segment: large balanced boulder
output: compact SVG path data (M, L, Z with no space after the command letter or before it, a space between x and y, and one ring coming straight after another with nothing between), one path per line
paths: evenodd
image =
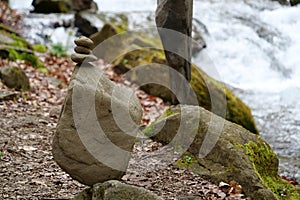
M96 184L91 188L89 188L85 190L76 196L75 196L74 200L136 200L140 199L151 200L161 200L163 199L159 197L153 193L143 188L122 183L118 181L113 180L100 184Z
M22 91L28 91L30 90L30 86L29 79L26 75L24 71L18 67L6 66L7 67L0 68L0 78L1 80L7 87Z
M180 144L186 144L190 140L190 145L186 148L187 152L184 155L183 159L176 162L177 165L187 168L195 173L205 176L217 183L222 181L229 182L233 180L242 185L245 195L257 200L262 200L266 199L271 200L281 199L283 195L287 199L299 199L299 195L296 191L294 187L282 179L278 174L278 159L268 144L258 136L237 125L223 119L200 107L182 105L179 107L175 107L168 110L152 124L144 130L145 134L164 144L172 144L178 152L185 147ZM180 129L183 133L180 138Z
M58 123L56 133L53 142L53 155L56 162L68 173L75 179L84 184L91 185L114 179L118 180L123 176L127 168L131 153L142 114L141 106L132 91L125 88L121 88L106 78L97 67L85 63L80 66L76 66L70 82L69 88Z

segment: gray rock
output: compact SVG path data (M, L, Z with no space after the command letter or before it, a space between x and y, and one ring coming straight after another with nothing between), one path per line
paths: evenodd
M67 1L69 0L33 0L32 5L34 8L35 9L31 12L40 13L66 13L70 11L71 7L70 2Z
M104 183L94 185L92 189L87 189L75 197L74 200L137 200L141 199L148 200L162 200L162 198L147 190L143 188L138 187L122 183L118 181L112 180L113 181L108 181Z
M13 100L18 98L19 95L17 93L13 92L4 92L0 91L0 102L3 101Z
M290 0L290 2L291 6L295 6L299 4L300 4L300 0Z
M105 77L97 67L84 63L83 66L76 66L73 75L71 79L69 88L58 123L56 133L53 142L53 155L56 162L68 173L75 179L84 184L91 185L114 179L120 179L124 174L127 168L136 135L142 114L141 106L133 93L125 88L121 88Z
M99 28L94 25L85 17L84 12L80 12L75 14L75 21L74 23L80 33L85 36L88 37L97 32Z
M298 197L293 188L279 177L278 172L278 159L268 144L257 135L253 134L242 127L225 120L200 107L192 106L181 106L181 111L179 107L171 108L151 125L143 131L145 134L162 143L174 145L174 148L186 150L182 144L190 144L187 149L184 155L190 158L188 163L183 159L176 162L177 165L184 167L195 173L205 176L217 184L222 181L229 182L233 180L242 185L245 195L255 199L261 199L276 200L281 194L278 193L282 184L289 190L289 194L294 198ZM183 135L180 136L179 130L183 131Z
M75 11L82 11L92 9L95 11L98 10L97 4L92 0L71 0L72 9Z
M13 88L17 90L28 91L30 90L30 86L29 79L26 75L24 71L18 67L16 67L6 66L0 70L0 78L5 85L10 88Z

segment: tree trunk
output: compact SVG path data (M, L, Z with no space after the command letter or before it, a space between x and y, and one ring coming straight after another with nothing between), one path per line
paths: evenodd
M187 81L191 80L191 48L192 17L193 9L193 0L158 0L157 4L158 2L156 13L156 22L158 30L164 49L168 66L169 66L177 71L185 77ZM170 84L171 90L179 90L184 88L178 80L174 80L174 76L170 71ZM173 94L172 103L177 105L178 101ZM169 31L171 30L175 32Z

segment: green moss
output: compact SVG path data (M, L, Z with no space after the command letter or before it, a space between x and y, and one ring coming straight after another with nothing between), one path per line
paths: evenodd
M11 60L23 60L27 61L31 63L33 67L38 68L44 68L44 66L38 58L37 56L31 53L25 52L21 52L14 49L8 49L8 58Z
M67 1L59 1L59 6L58 4L59 10L63 13L68 13L70 10L70 6L69 6Z
M38 68L36 69L41 72L46 74L47 73L49 72L47 68L43 67Z
M252 163L254 168L257 173L263 184L267 187L276 195L278 199L287 200L296 200L300 199L300 196L293 185L290 184L286 181L280 178L278 174L278 161L276 156L272 150L265 142L260 143L250 142L246 144L245 143L244 148L246 153L249 157Z
M117 33L121 33L125 31L127 31L128 27L128 23L129 23L128 17L124 14L120 13L116 14L108 14L102 13L98 15L98 18L106 24L110 24L115 27L115 28L117 31Z
M155 128L155 123L152 123L141 132L146 136L150 138L151 136L152 138Z
M152 47L152 46L156 48L157 50L161 52L161 56L164 60L165 59L165 55L163 50L161 49L163 49L162 42L159 40L152 38L154 37L150 37L146 34L142 33L136 33L134 34L138 37L137 38L144 42L144 45L145 43L147 47Z
M168 108L163 114L159 116L156 120L157 121L164 118L168 117L175 114L180 113L180 109L174 109L171 107L172 108Z
M211 95L213 95L214 101L214 113L222 117L224 109L224 106L226 106L226 114L225 118L230 121L242 126L253 133L258 133L254 119L251 112L250 108L245 104L230 90L221 83L208 76L207 74L194 65L192 65L192 78L190 83L192 88L196 93L199 105L203 107L208 110L212 109L211 99ZM225 95L227 105L224 105L224 97Z
M164 118L180 112L181 111L177 109L173 110L171 109L173 108L170 108L168 109L160 116L152 123L141 132L148 137L152 137L155 130L155 123L160 120Z
M175 162L175 165L181 168L189 169L192 164L196 162L197 162L197 160L195 156L187 152L183 154L180 159Z
M38 52L43 53L47 52L47 49L45 45L40 44L36 44L32 46L32 48L33 50Z
M51 44L51 46L50 51L51 55L56 56L60 56L62 57L67 55L67 51L65 46L61 43L56 43L58 44Z
M31 63L33 67L37 68L41 68L45 66L41 63L41 62L36 55L33 54L31 44L23 38L17 35L18 34L12 31L14 30L9 30L2 26L1 27L0 26L1 30L0 29L1 34L5 35L10 38L13 42L8 43L10 44L5 44L5 48L4 46L0 51L0 56L3 58L7 58L11 60L23 60L27 61Z
M18 36L14 33L13 33L9 35L14 41L15 39L15 43L9 44L12 46L14 46L26 49L31 49L31 47L29 43L23 38Z

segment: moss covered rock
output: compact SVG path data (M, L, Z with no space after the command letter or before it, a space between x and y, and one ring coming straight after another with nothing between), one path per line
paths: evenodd
M156 63L159 64L165 64L166 62L164 51L162 49L162 44L158 39L154 39L143 33L135 33L127 32L127 33L111 40L105 40L124 31L113 24L105 24L101 30L90 37L94 42L96 46L104 41L105 41L105 47L95 48L93 52L97 57L104 58L108 60L113 60L114 68L115 72L120 73L125 73L133 69L138 66ZM221 83L210 77L196 66L192 64L192 72L191 87L197 95L198 104L208 110L211 110L216 114L223 117L225 116L227 120L238 124L254 133L258 133L250 108L241 101L234 93ZM171 101L171 94L170 90L163 86L155 84L149 84L141 86L141 89L152 95L160 97L166 101ZM131 73L132 76L127 76L128 79L138 84L143 81L141 77L143 77L135 73ZM159 75L164 78L162 79L169 80L169 72L162 72L165 73ZM149 67L145 70L149 70L148 76L156 76L151 74L151 64ZM116 21L116 23L126 23L126 19ZM111 58L110 55L122 55L116 58ZM211 95L213 95L214 102L212 110L212 105ZM223 104L227 103L227 107ZM125 39L122 38L123 35ZM115 52L120 51L120 53Z
M12 60L23 60L27 61L31 63L33 67L38 68L44 68L43 64L34 53L32 47L29 42L28 42L23 38L20 36L13 30L6 26L2 25L0 25L0 57Z
M18 67L12 67L8 66L3 68L0 70L0 78L5 85L10 88L13 88L17 90L25 91L29 91L30 90L30 86L29 79L26 75L25 72Z
M225 120L200 107L194 106L183 106L172 108L167 111L152 124L144 130L145 134L164 144L173 144L176 150L184 149L180 145L188 140L192 141L187 150L183 155L182 160L177 160L176 165L187 168L195 173L200 174L207 177L217 184L222 181L226 182L235 181L242 185L245 194L253 199L258 200L286 199L293 200L299 199L299 195L294 187L286 181L282 180L278 174L278 159L268 144L258 136L235 124ZM184 133L182 138L178 137L178 132L180 124L185 125ZM198 116L199 123L196 124L195 119L191 117L181 120L183 112L188 114L185 116ZM176 142L171 141L175 138L180 139ZM196 130L196 135L191 133Z
M212 109L211 95L213 95L214 99L216 103L215 104L214 113L218 115L222 116L222 109L223 105L222 103L223 99L223 95L225 95L227 104L226 109L226 119L242 126L253 133L258 133L255 122L249 107L229 89L223 84L215 80L206 74L206 73L195 66L192 66L192 72L191 87L195 92L197 96L199 105L203 107L208 110Z
M224 107L224 103L227 103L226 112L226 119L240 125L254 133L258 133L253 116L252 116L250 108L245 104L229 89L221 83L208 76L205 72L201 70L196 66L192 64L192 78L190 84L196 95L198 100L198 104L208 110L212 110L212 94L214 99L214 106L213 112L223 117ZM154 63L163 64L165 63L165 58L162 50L159 50L151 48L142 48L127 53L114 61L116 73L124 73L138 66ZM171 91L162 86L153 84L146 84L140 88L150 94L160 97L166 101L171 101ZM138 83L143 80L139 80L139 76L135 75L134 77L126 77L134 82ZM166 72L163 76L168 80L170 75ZM226 97L226 102L224 101L224 97Z

